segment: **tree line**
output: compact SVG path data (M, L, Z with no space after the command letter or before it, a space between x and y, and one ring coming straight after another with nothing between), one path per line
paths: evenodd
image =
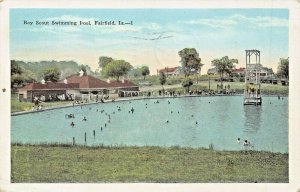
M182 86L186 88L188 92L189 91L189 87L193 85L193 81L188 77L192 74L199 74L201 70L201 68L204 64L201 63L201 59L199 56L199 54L195 48L184 48L178 52L179 57L181 58L180 62L184 73L185 78L182 82ZM223 80L225 74L230 75L231 75L234 69L235 69L235 65L238 64L238 59L232 58L227 57L229 56L223 56L223 57L211 60L211 65L215 68L217 73L220 74L221 86L222 87ZM285 59L286 58L281 58L278 64L277 75L279 77L288 79L289 77L289 58ZM160 83L162 86L166 83L166 79L167 77L162 70L159 74L159 79Z
M128 75L135 77L143 76L145 81L146 76L151 74L148 66L144 65L140 67L134 67L128 62L124 60L116 59L106 56L100 56L98 63L101 72L95 72L87 65L80 65L73 61L53 61L27 62L11 60L11 87L25 83L34 82L41 80L56 82L81 70L84 72L84 75L92 75L96 77L108 78L109 77L114 78L119 81L120 77ZM199 54L195 48L184 48L177 53L181 59L180 62L185 78L182 82L182 86L188 89L193 83L189 75L196 75L200 74L201 68L204 64L202 64ZM238 65L238 60L227 56L211 60L211 64L220 75L221 83L225 74L231 74L237 63ZM289 59L281 58L278 64L277 73L279 77L288 79L289 75ZM166 83L167 76L162 70L158 76L159 81L162 86Z
M110 57L106 56L102 56L100 57L99 58L99 63L98 61L99 66L102 70L102 75L106 77L112 77L117 79L118 81L121 76L122 76L130 74L135 77L143 76L145 81L146 76L150 74L150 72L149 67L145 65L143 66L134 68L130 63L124 60L116 60Z

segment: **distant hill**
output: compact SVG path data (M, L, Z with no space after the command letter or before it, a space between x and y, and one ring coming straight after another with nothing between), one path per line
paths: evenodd
M57 61L53 60L51 61L46 61L32 62L16 61L18 65L33 76L32 78L37 79L35 80L39 81L43 79L43 73L45 69L52 67L58 68L60 70L61 74L61 75L60 79L64 79L66 77L79 72L81 65L74 61ZM87 74L92 76L99 77L99 73L93 72L89 66L88 65L84 65L84 66L87 70Z

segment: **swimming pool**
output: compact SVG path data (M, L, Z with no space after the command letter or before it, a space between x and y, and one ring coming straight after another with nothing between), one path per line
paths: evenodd
M107 103L100 103L89 105L71 107L21 115L11 117L11 141L23 143L51 143L55 142L64 143L72 143L74 136L76 144L84 144L86 135L86 145L95 145L156 146L171 147L169 146L192 147L207 147L212 144L215 150L237 150L244 149L243 145L243 141L247 139L253 146L253 150L263 150L277 152L288 152L288 97L279 100L277 97L264 97L262 106L243 106L243 96L215 96L213 97L193 97L137 100ZM75 118L66 118L66 114L74 114ZM241 138L241 144L236 142L237 138ZM82 121L85 116L88 121ZM70 125L73 121L74 127ZM134 111L130 112L133 107Z

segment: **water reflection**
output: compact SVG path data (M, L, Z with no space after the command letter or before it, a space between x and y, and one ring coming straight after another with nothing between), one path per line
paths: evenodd
M244 124L244 132L256 132L260 129L261 123L261 119L262 107L260 106L249 105L245 105L244 108L244 115L245 119Z

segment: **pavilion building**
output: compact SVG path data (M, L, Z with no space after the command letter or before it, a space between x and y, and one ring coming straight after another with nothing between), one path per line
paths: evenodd
M81 72L80 70L79 75L72 75L60 82L46 82L43 80L39 83L32 83L28 84L22 88L18 89L18 96L19 100L35 101L33 100L36 99L44 101L63 100L97 100L101 98L106 98L110 95L116 94L116 96L136 96L139 92L139 87L133 83L128 80L116 81L104 81L94 77L88 75L84 75L82 70Z

